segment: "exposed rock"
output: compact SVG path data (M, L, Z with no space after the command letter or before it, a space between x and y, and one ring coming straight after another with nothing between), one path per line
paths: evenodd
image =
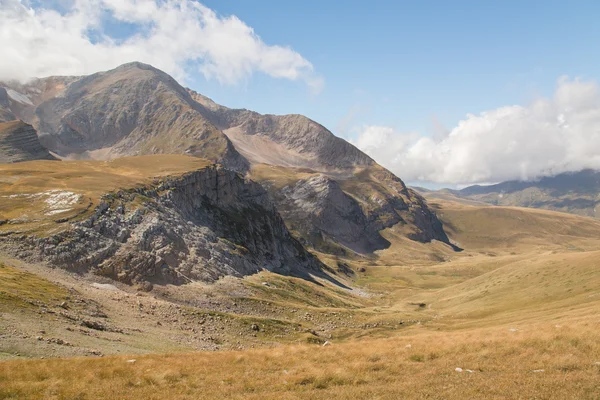
M386 170L378 166L372 166L358 179L354 177L341 177L336 180L325 174L314 174L310 177L298 180L294 185L287 186L281 189L267 180L263 182L277 203L278 208L289 227L300 235L304 243L328 252L337 252L331 244L341 245L359 253L368 253L388 247L390 243L379 234L381 230L398 224L409 225L413 228L406 236L425 243L435 239L448 243L449 241L440 222L421 197L404 185L402 181Z
M52 151L64 157L106 159L129 155L168 153L193 155L221 163L227 168L244 173L252 166L262 163L288 168L295 167L309 168L322 176L300 179L283 193L273 193L268 180L258 179L271 193L288 226L298 226L298 235L304 242L327 252L344 252L346 248L363 254L388 247L389 243L379 234L380 230L400 223L415 228L405 230L411 239L427 242L435 239L449 243L438 219L418 194L407 189L401 180L376 164L374 160L351 144L336 136L320 124L301 115L263 115L247 110L229 109L196 92L184 88L163 72L143 63L130 63L109 71L82 77L53 77L36 80L25 86L10 86L27 100L11 111L38 128L43 144Z
M32 126L20 121L10 121L12 122L0 123L0 163L9 163L36 160L56 160L40 143L35 130Z
M322 233L327 234L334 241L359 252L369 252L386 247L388 243L379 235L377 227L372 225L356 200L344 193L337 182L324 175L318 175L308 179L299 181L293 186L279 192L278 201L283 217L290 222L291 227L295 230L305 233L306 237L313 245L318 246ZM400 221L398 217L393 223ZM287 208L282 203L289 204Z
M53 265L79 271L91 270L95 273L129 284L140 283L146 287L144 281L181 284L196 280L213 281L225 275L244 276L265 269L280 273L304 276L310 271L318 272L321 264L291 236L265 190L258 184L244 179L234 172L215 165L179 176L160 179L153 185L133 190L126 190L104 196L92 216L80 222L73 223L63 232L47 237L3 238L15 254L23 254L25 249L35 258Z
M17 119L14 115L11 110L10 105L8 94L5 88L0 87L0 122L11 121Z
M99 322L91 320L82 320L81 323L81 325L91 329L102 331L106 330L106 326Z

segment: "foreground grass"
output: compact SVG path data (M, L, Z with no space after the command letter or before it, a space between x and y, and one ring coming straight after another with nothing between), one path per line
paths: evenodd
M0 311L6 311L8 312L25 307L32 307L32 304L61 303L68 295L67 290L52 283L33 274L21 271L15 268L0 263Z
M121 158L109 161L35 161L0 165L0 221L5 221L0 226L0 233L23 231L35 232L42 234L61 228L60 221L70 220L91 213L102 195L116 190L151 184L155 178L179 174L204 168L210 165L209 161L194 157L175 155L153 155ZM47 201L52 191L76 195L74 204L58 206L60 212L52 212Z
M573 323L521 326L516 330L508 326L458 332L432 332L416 330L412 336L327 346L292 346L250 351L140 356L132 363L125 357L111 357L99 359L64 359L0 362L0 399L99 399L134 398L157 399L169 398L188 399L210 398L279 399L305 398L309 399L402 398L481 398L596 399L600 397L600 337L596 319L584 319Z

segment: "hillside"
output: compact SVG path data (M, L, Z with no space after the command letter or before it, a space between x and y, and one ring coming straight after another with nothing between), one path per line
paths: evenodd
M563 173L555 176L544 177L536 181L509 181L487 186L474 185L460 190L443 189L441 193L446 192L459 198L488 203L494 205L527 207L552 210L599 218L600 214L600 208L597 207L600 202L600 172L593 170L584 170L577 172Z
M16 119L16 118L10 109L10 99L7 92L5 88L0 87L0 122L12 121Z
M25 259L79 272L92 272L121 282L149 287L148 283L185 283L198 280L213 281L223 276L243 276L263 270L306 276L310 270L317 274L321 265L289 233L266 192L260 185L243 179L235 173L197 158L182 156L148 156L108 161L64 161L52 166L43 161L0 165L0 210L1 230L0 246L5 253Z
M221 132L202 115L202 106L192 100L188 93L172 78L163 72L142 63L129 63L110 71L83 77L53 77L35 80L29 84L13 86L12 92L20 96L21 102L14 101L13 113L36 128L45 147L65 158L108 159L130 155L165 154L188 154L218 162L237 170L245 170L245 160L239 155L225 135Z
M387 248L391 243L381 236L381 231L397 225L403 232L403 236L422 242L428 242L433 238L448 244L449 240L441 224L419 195L405 186L403 182L384 169L376 165L356 169L353 174L333 176L309 169L276 167L271 165L259 164L253 166L249 174L252 179L262 182L273 197L288 227L300 237L302 242L325 252L340 255L350 255L354 252L365 254Z
M378 264L367 260L348 266L355 271L343 279L346 284L361 291L348 292L331 285L263 272L245 278L222 280L212 286L182 285L176 290L156 287L152 292L135 296L125 287L97 290L88 276L77 277L27 264L0 268L0 280L13 308L2 312L4 334L0 340L0 356L14 360L0 364L4 397L32 398L48 396L110 398L118 394L132 397L225 398L356 398L377 396L383 398L423 398L506 397L593 398L598 389L599 338L597 333L600 279L597 266L600 223L593 219L552 212L505 207L478 207L440 200L435 205L440 216L464 244L466 251L445 253L444 261L424 263L419 260L392 265L394 247L382 251ZM96 355L100 352L114 357L25 361L30 356ZM100 321L104 331L79 326L80 321ZM200 348L236 350L212 353L180 353ZM39 340L26 329L43 330ZM424 252L433 244L418 244ZM159 351L171 354L139 354ZM33 294L30 284L40 288ZM251 346L269 346L252 350ZM67 309L59 307L65 300Z
M381 238L379 231L396 224L406 225L407 238L423 242L438 241L450 243L441 225L419 194L407 189L403 182L348 142L334 135L321 125L301 115L263 115L247 110L234 110L217 104L205 96L184 88L164 72L143 63L130 63L109 71L82 77L53 77L34 80L28 84L2 83L12 95L10 112L37 128L42 145L65 159L96 159L105 160L134 155L167 154L183 154L204 158L221 164L228 169L252 176L272 194L287 224L299 240L324 252L368 254L389 246L389 242ZM311 180L306 182L296 179L287 196L279 196L271 191L272 182L249 170L261 169L264 164L290 169L284 174L291 176L297 168L308 169L313 176L322 174L322 181ZM316 191L322 194L318 204L313 204ZM336 199L344 199L342 206L335 205Z

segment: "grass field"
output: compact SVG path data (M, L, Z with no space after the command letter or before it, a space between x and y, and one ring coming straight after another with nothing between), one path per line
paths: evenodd
M406 337L365 341L320 347L306 345L238 352L198 353L179 355L154 355L97 359L82 359L21 361L0 364L0 399L38 398L59 399L92 399L141 398L214 399L219 398L250 399L331 399L377 398L382 399L416 398L455 399L474 398L597 399L600 394L600 336L597 330L598 317L590 317L568 323L519 325L519 331L508 326L452 332L416 332Z
M0 399L160 399L165 398L200 399L228 398L237 399L401 399L405 398L462 399L600 399L600 221L561 213L505 207L472 206L435 198L431 202L452 237L466 250L457 253L439 243L422 244L406 240L393 227L382 232L393 246L369 258L346 260L320 255L331 268L345 261L355 274L341 280L354 288L352 292L320 281L312 282L265 272L244 279L203 287L192 285L169 289L173 296L214 299L222 303L233 292L246 293L236 299L238 309L246 306L266 312L263 318L245 316L237 323L232 310L218 315L233 322L236 327L253 323L303 327L284 339L280 329L262 329L252 343L268 342L268 348L187 353L182 344L177 353L55 359L13 360L0 363ZM1 301L12 301L14 307L29 307L23 298L57 303L65 296L64 285L60 285L13 268L0 267ZM150 341L158 328L150 328L151 315L133 317L124 310L137 307L134 302L155 301L149 297L118 298L121 309L104 302L107 313L144 329L143 337L113 336L122 340ZM174 333L163 326L161 330L165 348ZM188 319L186 327L195 326L197 319ZM41 287L39 293L32 290L32 285ZM316 330L317 336L306 331Z
M46 232L58 228L56 222L72 219L92 211L99 201L101 195L116 190L151 183L153 178L175 174L206 167L211 163L200 158L176 155L155 155L123 158L108 161L35 161L24 163L0 164L0 222L0 232Z

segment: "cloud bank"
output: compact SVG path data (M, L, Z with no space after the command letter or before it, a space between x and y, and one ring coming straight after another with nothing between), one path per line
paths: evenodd
M365 126L357 129L357 138L352 142L383 165L407 181L464 185L468 184L497 182L516 179L530 180L563 172L580 170L586 168L600 169L600 88L595 82L561 77L558 81L553 98L538 98L528 106L507 106L474 115L470 114L446 134L435 138L422 136L415 133L402 133L390 127L380 126Z
M298 53L287 47L265 44L253 29L235 16L222 17L207 7L193 0L72 0L65 9L60 11L48 8L30 7L18 0L0 0L0 45L3 60L0 64L0 80L15 79L19 80L52 75L81 75L109 69L130 61L141 61L159 68L183 81L191 75L201 73L208 79L215 79L225 84L234 84L249 77L257 71L275 78L304 81L316 93L322 88L323 80L314 73L312 64Z

